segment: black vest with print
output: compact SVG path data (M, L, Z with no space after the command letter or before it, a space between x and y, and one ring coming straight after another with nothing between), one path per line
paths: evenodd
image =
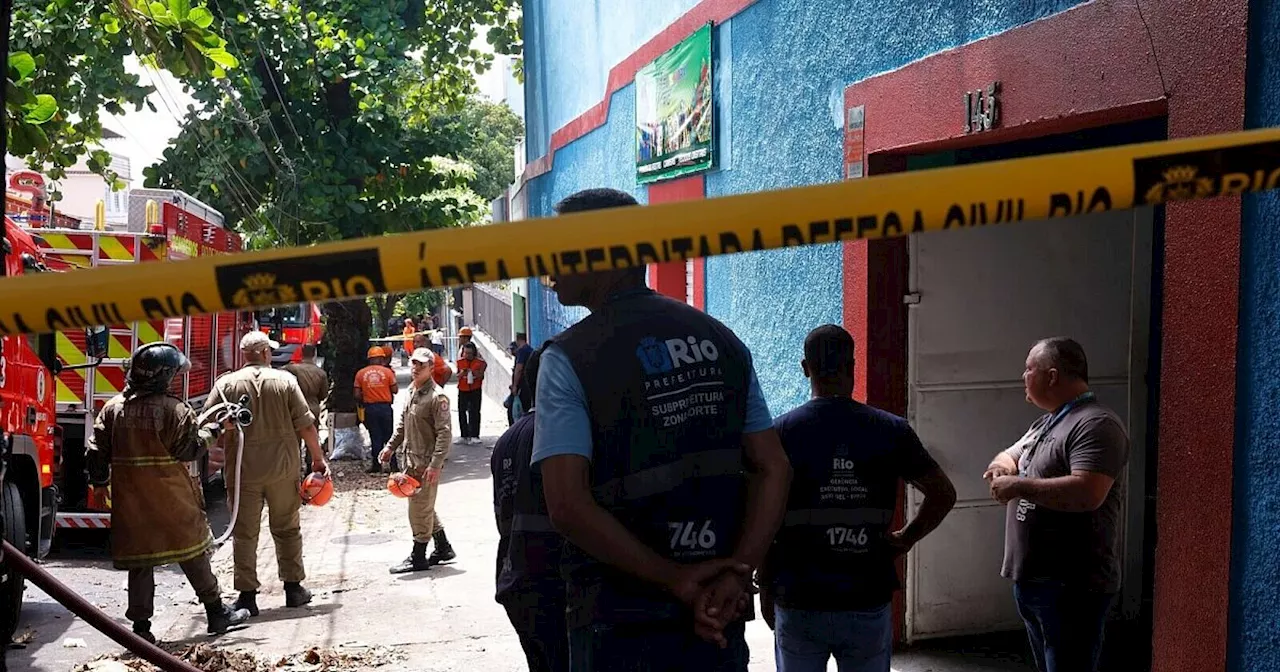
M591 423L593 452L591 476L594 498L636 537L662 556L684 564L731 556L743 519L746 493L742 441L750 367L748 350L727 327L696 309L645 289L619 295L554 340L567 356L583 386ZM567 543L562 564L567 583L569 624L639 622L692 617L679 601L664 590L599 562Z
M493 454L514 461L510 466L514 474L512 512L507 542L500 552L497 582L497 600L518 599L525 593L563 592L563 581L560 575L560 558L562 538L551 525L543 492L540 469L530 463L535 423L536 410L520 418L500 439ZM547 604L563 604L563 594L548 596Z

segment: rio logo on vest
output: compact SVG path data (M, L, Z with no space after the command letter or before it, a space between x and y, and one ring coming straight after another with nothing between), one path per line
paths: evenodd
M653 337L645 337L635 351L647 375L655 376L672 373L683 366L703 363L714 362L719 358L719 350L715 344L709 340L699 340L692 335L686 339L674 338L661 342Z

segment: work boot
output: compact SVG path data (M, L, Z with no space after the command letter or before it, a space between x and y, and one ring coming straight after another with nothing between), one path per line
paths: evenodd
M156 644L157 640L151 631L151 624L149 620L135 621L132 628L134 634L151 644Z
M259 609L256 602L256 591L241 591L237 599L232 606L233 610L238 611L242 610L247 611L249 615L255 617L259 615Z
M366 473L371 474L378 474L382 473L383 469L381 463L375 460L372 464L366 471Z
M432 534L435 547L431 555L428 559L429 564L434 565L450 561L456 558L456 555L445 535L445 531L441 529Z
M390 569L390 574L398 574L422 571L430 569L431 565L426 556L427 543L414 541L411 555L398 565Z
M312 593L298 582L285 582L284 589L286 600L286 607L291 608L301 607L311 602L312 598Z
M208 626L207 630L209 634L223 634L230 628L244 623L250 616L250 611L246 609L235 609L218 601L205 604Z

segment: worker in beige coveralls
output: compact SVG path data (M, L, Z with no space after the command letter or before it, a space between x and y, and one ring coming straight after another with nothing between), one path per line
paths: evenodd
M433 380L433 365L437 355L424 348L417 348L410 359L413 378L411 394L402 411L401 418L389 443L379 456L380 462L389 463L396 452L400 452L399 463L405 467L405 473L423 484L418 492L409 497L409 519L414 541L411 556L390 570L393 574L421 571L455 558L456 554L447 540L443 526L434 511L440 475L452 441L452 423L448 398ZM425 556L427 545L433 539L436 547L430 557Z
M279 577L284 583L285 603L288 608L300 607L312 601L312 594L300 584L305 578L299 510L301 505L299 489L300 455L297 447L299 437L304 441L310 454L312 472L328 475L328 465L319 443L315 419L294 376L270 367L272 350L279 346L261 331L251 331L242 338L241 346L245 367L218 379L206 403L234 402L247 395L254 422L244 428L243 467L238 466L235 431L223 435L227 458L225 472L232 507L239 498L239 507L233 529L234 587L240 594L234 606L256 616L259 612L256 599L260 584L257 574L257 551L264 503L268 511L268 520L276 551Z
M133 633L154 644L156 639L151 630L155 594L154 567L178 563L206 610L209 633L221 633L249 618L247 611L231 609L222 602L219 585L210 567L209 552L212 540L209 525L202 507L200 485L185 463L197 461L230 423L212 418L218 408L199 419L186 403L168 392L173 378L190 367L187 358L171 344L160 342L141 346L131 356L124 391L107 402L95 418L92 443L85 456L90 483L97 488L112 484L115 497L112 514L111 551L114 567L128 570L128 607L125 615L133 624Z

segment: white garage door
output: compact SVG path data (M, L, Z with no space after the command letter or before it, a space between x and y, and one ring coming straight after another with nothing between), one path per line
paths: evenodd
M910 243L912 305L909 311L909 418L927 447L954 482L959 496L956 508L938 530L922 542L907 559L907 639L985 632L1020 627L1008 582L999 576L1004 540L1004 508L992 501L981 475L993 455L1016 440L1040 412L1025 401L1021 375L1027 350L1039 337L1067 335L1080 341L1088 355L1091 383L1100 400L1126 418L1134 446L1129 470L1130 502L1126 516L1125 611L1136 611L1140 594L1141 540L1148 324L1151 268L1152 211L1146 209L913 237ZM921 498L910 490L906 507L913 514Z

